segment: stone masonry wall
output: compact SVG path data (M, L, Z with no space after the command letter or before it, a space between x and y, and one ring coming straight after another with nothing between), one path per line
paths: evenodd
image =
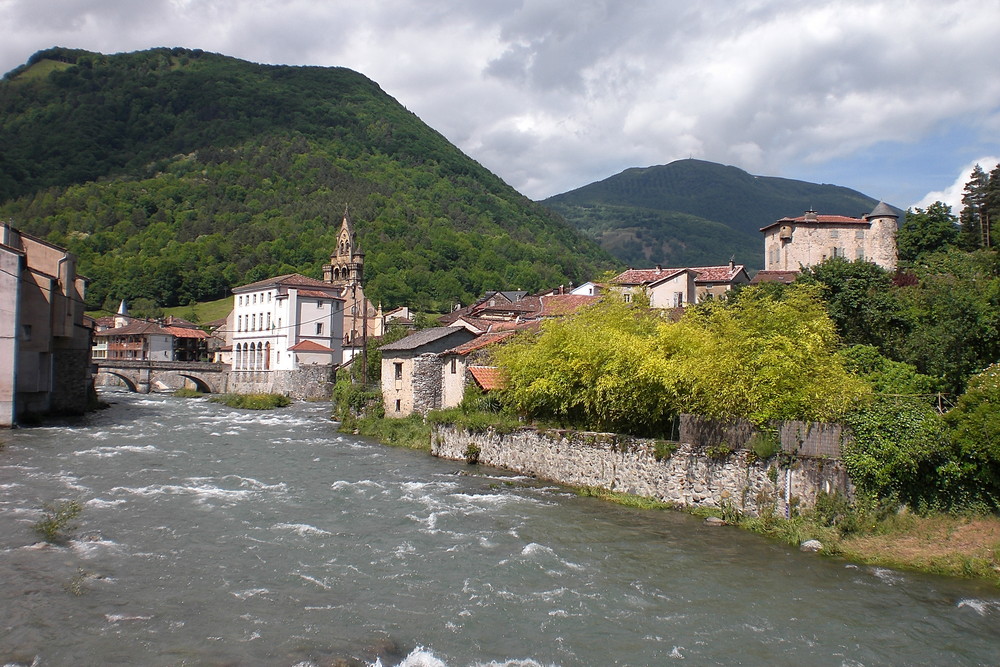
M471 445L479 449L478 462L574 486L594 487L653 498L681 506L733 507L749 514L776 513L787 516L793 506L810 507L820 491L853 494L853 488L840 461L817 458L776 457L759 462L750 450L740 449L721 459L709 456L703 447L691 444L659 443L662 452L657 453L658 441L630 438L609 434L521 429L509 434L499 435L493 432L473 434L448 426L435 426L432 438L432 454L445 459L464 460ZM664 449L664 444L677 448L671 452Z
M439 408L441 404L441 361L438 355L433 353L426 353L413 358L413 412L424 414L433 409Z
M298 400L327 400L331 399L335 376L335 366L304 366L296 370L242 371L229 371L225 391L229 393L269 393L282 394Z

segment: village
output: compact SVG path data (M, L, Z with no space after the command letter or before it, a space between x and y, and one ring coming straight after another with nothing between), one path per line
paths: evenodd
M537 330L546 319L565 317L613 292L627 302L642 297L651 308L678 313L687 305L721 297L739 286L764 282L791 282L801 269L833 257L868 260L888 270L895 269L897 215L882 202L871 213L859 218L806 211L802 216L783 218L763 227L765 268L751 276L745 266L730 261L716 266L631 268L607 280L557 286L535 295L515 289L490 290L475 302L438 317L437 326L416 330L413 312L405 306L387 310L365 297L364 255L349 210L343 213L337 245L320 280L297 274L281 275L233 288L234 308L226 319L201 325L171 316L155 322L130 316L124 299L116 315L94 319L84 313L85 278L77 275L72 254L4 223L0 228L0 427L50 414L81 414L94 399L94 385L124 385L135 391L173 391L186 387L214 392L282 394L295 399L329 400L338 370L365 363L367 342L380 340L392 328L410 330L409 335L381 346L381 387L386 417L393 418L459 405L469 384L487 392L498 388L501 376L489 365L487 349L527 330ZM146 371L142 383L135 380L139 368ZM220 379L206 382L209 371Z

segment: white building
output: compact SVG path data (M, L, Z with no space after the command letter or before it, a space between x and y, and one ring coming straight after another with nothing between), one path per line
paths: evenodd
M328 283L296 274L287 274L234 288L235 301L230 335L233 371L293 371L305 366L338 366L343 360L342 348L344 316L341 289Z

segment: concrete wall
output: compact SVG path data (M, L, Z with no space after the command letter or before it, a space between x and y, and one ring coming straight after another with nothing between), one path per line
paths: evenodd
M682 506L734 507L747 514L777 513L785 516L795 507L810 507L820 491L854 494L841 461L831 459L779 457L759 462L750 450L739 449L722 458L713 458L702 446L675 442L676 451L657 453L657 441L631 438L610 434L522 429L510 434L471 434L449 426L435 426L432 437L432 454L446 459L465 460L468 448L473 445L479 449L478 462L574 486L594 487L652 498Z

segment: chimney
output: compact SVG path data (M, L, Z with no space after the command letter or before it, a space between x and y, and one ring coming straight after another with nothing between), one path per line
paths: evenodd
M804 217L804 221L809 222L816 222L818 219L817 212L811 209L806 211Z

